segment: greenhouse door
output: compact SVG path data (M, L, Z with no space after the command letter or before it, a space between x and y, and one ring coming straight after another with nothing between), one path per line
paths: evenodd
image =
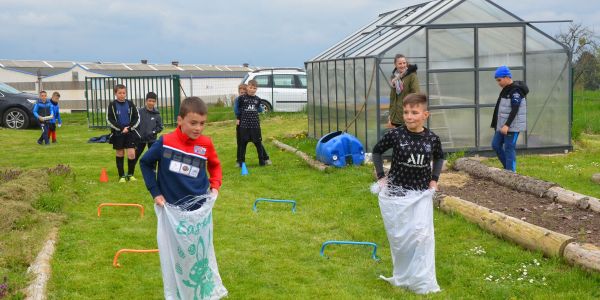
M494 79L494 70L501 65L510 66L514 80L525 80L525 26L521 25L497 27L485 24L487 26L467 25L449 28L427 28L427 91L430 108L429 128L441 137L444 149L448 151L469 150L490 150L494 132L490 125L495 105L500 89ZM519 138L518 144L523 147L526 143L526 137L523 133Z

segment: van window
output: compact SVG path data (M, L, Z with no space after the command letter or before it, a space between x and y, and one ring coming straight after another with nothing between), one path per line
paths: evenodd
M277 88L294 88L295 84L294 83L294 75L282 74L275 74L277 75L273 75L274 83L274 87Z
M257 81L257 87L270 87L269 80L270 75L259 75L255 77L253 79Z
M297 78L298 78L299 88L307 88L307 79L306 75L298 75Z

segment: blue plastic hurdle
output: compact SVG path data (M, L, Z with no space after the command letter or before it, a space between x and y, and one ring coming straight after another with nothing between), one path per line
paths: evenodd
M379 261L379 259L376 254L377 250L377 244L376 244L372 242L365 242L345 241L341 241L331 240L323 243L321 248L320 253L321 256L325 256L324 251L326 246L332 244L342 244L357 245L361 245L372 246L373 248L372 256L371 256L373 260Z
M292 212L295 213L296 211L296 201L294 200L289 200L273 199L263 198L259 198L255 200L253 206L253 211L257 212L257 203L260 202L264 202L283 203L291 203L292 205Z

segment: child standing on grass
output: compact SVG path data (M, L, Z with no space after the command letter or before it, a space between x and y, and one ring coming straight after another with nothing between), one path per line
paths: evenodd
M60 114L60 110L59 103L60 95L59 93L55 91L52 95L50 102L52 109L52 113L54 117L49 121L49 136L53 144L57 142L56 133L56 126L61 127L62 125L62 120Z
M212 241L212 209L222 183L222 169L214 145L209 137L202 135L207 119L208 107L199 97L187 97L181 104L175 131L161 136L140 159L140 167L147 188L154 199L158 220L158 229L157 233L164 289L166 299L210 299L224 297L227 293L218 272Z
M141 138L140 139L136 146L136 150L134 167L146 147L150 148L157 138L157 134L163 130L163 125L160 113L156 108L157 96L155 92L148 92L146 96L145 107L143 107L138 110L140 118L140 123L137 130ZM133 176L135 169L130 169L130 175Z
M393 285L407 288L417 293L422 294L440 291L435 274L435 251L433 225L433 195L436 190L444 159L440 138L424 126L429 114L427 110L427 99L425 95L412 93L404 98L403 114L404 124L387 132L373 148L373 161L381 190L379 194L379 203L391 249L394 268L393 276L389 278L380 277ZM384 172L382 158L383 153L393 148L391 167L388 176Z
M495 132L492 142L492 147L496 153L505 170L516 172L516 145L519 137L519 133L527 130L527 112L526 97L529 91L527 85L521 81L513 81L510 69L506 66L499 66L495 72L494 76L497 83L502 89L496 103L492 118L491 127Z
M239 98L242 96L247 94L247 85L245 84L240 84L238 87L238 96L234 100L233 106L234 112L236 116L236 142L237 150L236 163L239 168L241 166L241 162L239 160L240 156L241 158L240 149L241 151L240 129L239 110Z
M110 102L107 111L107 122L111 129L111 133L110 142L116 151L116 164L119 176L119 183L124 183L127 181L135 181L137 180L133 175L133 171L136 163L135 156L135 147L139 139L139 134L136 130L140 122L139 114L135 104L131 101L126 99L127 92L126 87L122 84L118 84L114 87L114 91L116 100ZM124 174L124 160L125 152L127 152L128 162L128 174Z
M53 119L52 110L52 106L47 100L47 91L40 91L39 96L40 96L37 102L34 106L33 111L34 116L38 119L42 132L40 137L38 138L37 143L40 145L49 145L49 134L48 136L50 120Z
M259 113L263 111L260 98L256 96L257 88L257 84L256 80L249 80L247 87L247 94L238 97L238 108L236 124L239 124L240 140L238 147L238 156L237 160L240 165L245 162L245 157L247 144L251 141L256 147L260 166L269 165L271 164L269 157L262 143L262 138L260 124Z

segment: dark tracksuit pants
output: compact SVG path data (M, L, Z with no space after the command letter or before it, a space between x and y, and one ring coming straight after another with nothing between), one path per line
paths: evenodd
M269 160L269 157L262 143L261 128L247 128L239 127L239 136L238 157L237 159L239 163L245 162L245 158L246 150L248 142L252 142L256 146L259 162L260 165L264 165L266 160Z
M43 144L41 143L49 144L49 127L50 123L45 121L44 122L40 122L40 124L42 131L41 136L37 139L38 144Z

